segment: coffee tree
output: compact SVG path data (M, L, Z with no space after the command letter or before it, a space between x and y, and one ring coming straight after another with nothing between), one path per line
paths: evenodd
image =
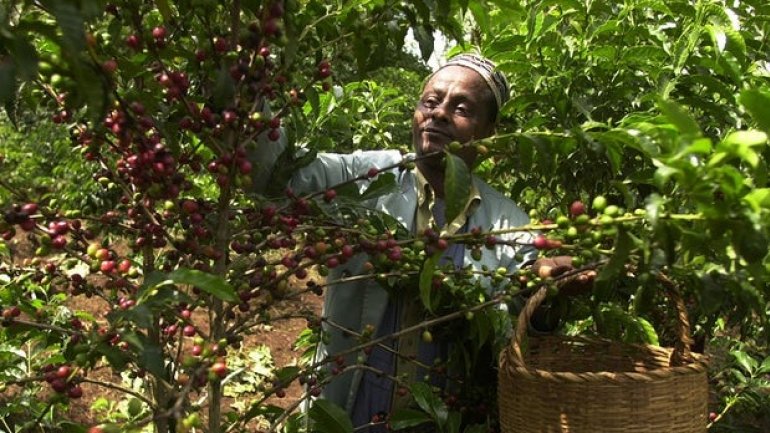
M599 272L594 292L567 303L553 286L549 321L564 323L570 332L592 333L633 342L672 344L660 281L676 286L686 297L701 350L724 344L716 363L734 373L714 378L720 401L710 421L727 428L741 424L732 414L744 415L743 429L756 428L762 418L745 418L767 407L767 218L768 65L762 56L768 32L767 7L759 2L628 2L622 5L587 2L370 2L161 0L155 1L67 1L13 1L0 7L0 98L10 122L23 127L40 112L70 136L72 160L88 171L98 200L76 207L43 197L13 179L1 181L8 193L2 230L4 239L24 239L35 251L34 261L3 261L0 300L4 322L0 373L8 390L7 423L19 429L46 423L79 432L85 429L49 416L96 386L120 391L128 402L127 417L119 424L101 423L91 431L154 429L158 431L354 431L344 412L319 398L306 412L298 409L339 375L363 368L370 349L399 335L375 338L372 327L345 330L306 309L290 310L281 305L307 293L318 294L345 280L375 279L387 289L410 286L425 308L425 321L398 334L419 333L424 341L447 337L455 342L450 358L424 368L459 381L460 393L443 392L396 378L399 393L411 393L420 411L404 410L372 421L396 429L432 421L441 432L482 431L495 426L494 397L462 380L485 368L484 353L504 343L511 318L497 307L552 282L530 273L488 269L477 275L439 264L442 250L461 242L476 258L505 246L517 231L541 232L530 244L543 255L570 254L577 269ZM478 227L449 238L432 231L411 234L387 217L361 207L359 203L392 191L397 171L413 169L410 157L319 191L286 191L286 179L320 150L365 148L368 134L378 146L408 146L395 115L409 105L386 82L413 89L419 81L404 73L394 80L383 66L399 65L423 75L425 70L400 49L410 27L425 58L432 52L434 28L464 44L473 43L496 61L510 77L515 98L505 106L498 136L471 144L488 157L478 168L532 212L532 224L501 233ZM243 410L223 403L224 389L244 372L230 368L239 346L262 324L277 325L294 316L308 320L299 342L308 351L300 366L279 366ZM468 194L469 168L447 155L447 212L453 212ZM348 352L313 357L313 348L335 330L360 343ZM63 308L69 299L100 299L106 311L101 318ZM331 280L323 277L365 253L368 273ZM283 141L288 145L276 167L263 165L263 156ZM304 385L298 400L274 406L295 381ZM96 371L130 371L132 383L103 379Z
M39 256L32 263L4 265L3 317L8 342L34 341L39 354L23 375L5 382L21 386L42 383L53 392L27 426L37 424L51 407L83 396L82 383L95 383L133 395L126 430L152 424L160 432L202 427L204 418L209 432L233 429L264 412L260 401L246 413L221 415L222 381L228 376L227 352L258 324L274 321L269 312L287 296L289 275L305 281L309 262L345 260L351 247L329 242L329 251L316 255L304 250L292 233L303 220L319 213L310 197L289 196L273 204L250 193L255 168L247 153L260 151L259 144L278 140L285 130L293 141L296 128L282 128L282 122L306 101L317 110L319 94L330 90L334 59L321 49L323 43L344 43L352 36L336 23L362 12L373 22L391 12L386 8L328 7L322 3L262 2L15 2L3 6L2 98L10 121L20 122L29 106L43 105L53 122L70 132L73 151L84 158L105 203L97 215L77 209L62 213L51 200L39 204L30 193L8 182L16 202L5 210L4 239L25 235ZM59 307L68 296L102 298L108 311L104 321L82 315L59 314ZM141 390L89 378L89 373L106 365L116 371L131 370L134 377L144 379ZM262 399L281 394L299 374L288 370L262 390ZM191 394L204 394L207 410L201 417ZM321 287L310 284L295 292L322 291ZM311 324L317 322L308 312L297 313ZM400 28L395 26L395 43L404 39ZM207 320L193 321L193 314L207 315ZM329 237L317 235L313 243L328 241ZM319 231L325 226L323 217L318 219ZM323 197L332 202L333 191Z

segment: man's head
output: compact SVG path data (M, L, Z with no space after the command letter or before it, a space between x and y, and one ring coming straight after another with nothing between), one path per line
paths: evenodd
M472 140L488 137L494 133L497 115L501 106L508 99L508 85L501 73L496 72L492 61L473 55L461 55L450 59L447 63L428 78L414 113L412 134L415 151L420 155L444 149L449 143L456 141L464 144ZM473 165L476 157L475 147L471 146L457 153L469 165ZM438 169L442 160L440 156L421 162L422 167L430 169Z

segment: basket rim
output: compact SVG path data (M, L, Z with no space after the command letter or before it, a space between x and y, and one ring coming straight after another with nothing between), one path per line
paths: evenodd
M561 382L618 382L644 382L657 381L670 377L702 373L706 373L708 368L708 358L704 355L690 352L691 361L679 366L663 366L642 372L617 372L607 371L585 372L554 371L545 369L526 366L516 366L510 357L512 348L508 346L500 355L499 365L501 372L506 372L512 377L521 377ZM556 340L566 342L576 341L591 344L604 344L621 346L651 353L670 355L675 349L666 347L648 344L632 344L596 337L552 335L545 336L529 336L543 340Z

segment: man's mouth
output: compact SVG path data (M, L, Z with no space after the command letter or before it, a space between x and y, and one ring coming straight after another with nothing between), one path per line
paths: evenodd
M432 136L438 136L450 139L452 138L451 135L440 129L429 127L423 129L423 134L428 134Z

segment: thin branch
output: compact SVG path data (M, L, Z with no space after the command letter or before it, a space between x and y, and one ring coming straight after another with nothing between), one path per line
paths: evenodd
M128 388L109 382L83 377L78 380L85 383L90 383L104 387L109 388L120 391L124 393L129 394L139 399L148 405L154 412L157 408L152 400L151 400L142 394L132 389Z

